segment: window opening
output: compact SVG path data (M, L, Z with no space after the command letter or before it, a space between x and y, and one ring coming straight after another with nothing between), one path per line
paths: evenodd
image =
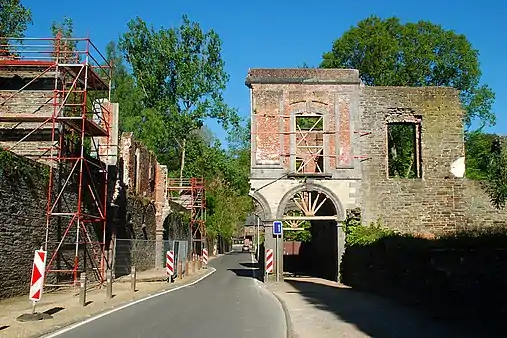
M321 116L296 116L295 120L296 126L296 156L295 169L296 173L324 173L324 160L323 162L324 153L323 134L324 136L323 117Z
M387 130L388 152L388 176L391 178L422 178L421 143L421 132L420 123L413 123L401 122L399 123L387 123Z

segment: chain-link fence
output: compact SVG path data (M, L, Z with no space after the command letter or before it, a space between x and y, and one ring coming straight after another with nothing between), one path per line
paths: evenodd
M175 275L180 261L185 274L185 267L188 260L189 253L188 248L188 241L176 240L165 240L159 241L151 240L129 239L116 239L114 249L114 256L113 267L115 278L130 274L132 266L135 266L137 271L144 271L156 268L165 268L166 260L166 252L170 250L174 250L175 266Z

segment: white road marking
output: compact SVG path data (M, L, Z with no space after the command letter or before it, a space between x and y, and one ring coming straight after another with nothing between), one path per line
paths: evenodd
M42 338L51 338L59 336L72 330L96 320L126 308L140 303L147 300L163 295L194 285L212 274L217 270L213 267L209 267L210 271L206 274L202 276L198 279L188 284L183 285L158 293L140 299L123 305L92 317L83 321L73 324L48 335L42 336Z

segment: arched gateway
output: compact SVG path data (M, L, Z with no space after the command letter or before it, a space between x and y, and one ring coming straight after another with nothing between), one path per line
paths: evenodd
M357 127L359 112L357 96L360 81L356 70L301 69L250 69L246 82L251 91L252 106L251 119L251 142L252 152L251 161L250 194L257 202L264 223L266 248L275 249L275 239L272 233L273 220L283 221L285 232L306 231L305 242L301 244L298 263L301 269L323 277L336 280L338 276L340 258L344 248L344 236L341 223L345 218L346 210L355 208L358 204L356 197L361 178L361 163L354 155L358 135L353 132ZM280 278L283 267L275 262L275 270ZM283 243L278 243L278 255L283 253Z

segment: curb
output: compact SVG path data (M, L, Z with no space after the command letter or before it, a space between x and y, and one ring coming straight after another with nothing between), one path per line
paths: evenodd
M280 303L283 310L286 324L287 330L286 338L299 338L295 332L292 323L288 309L285 302L272 290L271 290L265 282L259 279L258 279L260 283L262 283L265 287L278 301ZM258 262L256 258L255 259L255 254L252 254L252 260L256 263L258 264Z
M69 321L61 324L48 330L28 337L29 338L34 338L55 337L65 333L67 329L71 330L92 321L128 307L135 304L169 293L195 284L205 279L213 274L216 270L214 269L207 273L193 280L189 280L188 283L184 283L179 285L175 285L169 288L163 289L153 293L150 293L138 299L128 301L116 304L97 312L78 319ZM71 327L75 325L72 329Z
M298 338L298 337L293 328L293 327L289 312L285 302L274 292L268 288L267 288L275 297L278 300L282 307L285 317L286 324L287 328L287 338Z

